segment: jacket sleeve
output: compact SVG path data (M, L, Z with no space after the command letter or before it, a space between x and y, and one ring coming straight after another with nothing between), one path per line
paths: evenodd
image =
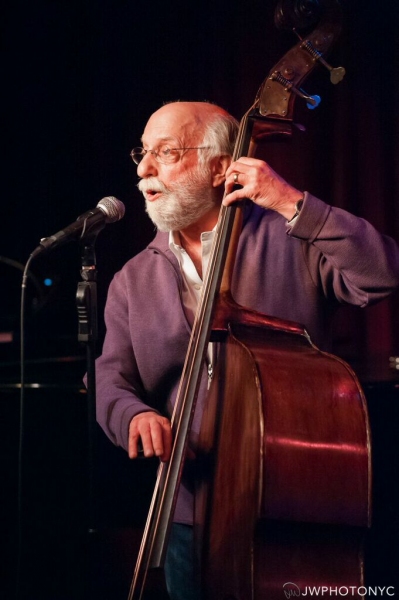
M321 285L327 298L332 292L339 303L348 303L363 307L383 299L399 286L399 245L391 238L381 234L368 222L341 209L332 207L306 192L301 212L294 225L287 224L287 234L304 241L304 250L311 275L316 285ZM317 253L319 257L316 271L311 257Z
M127 450L128 446L128 434L130 421L137 413L155 410L144 403L145 395L138 370L132 345L129 327L128 304L124 273L119 271L115 276L110 285L105 309L105 321L107 329L101 356L96 360L96 391L97 421L114 444L121 446Z

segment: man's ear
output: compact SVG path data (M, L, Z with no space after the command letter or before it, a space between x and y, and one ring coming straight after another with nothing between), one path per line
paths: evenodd
M220 155L222 156L213 157L211 160L211 178L213 187L217 187L224 184L226 171L229 166L231 162L231 156L227 155Z

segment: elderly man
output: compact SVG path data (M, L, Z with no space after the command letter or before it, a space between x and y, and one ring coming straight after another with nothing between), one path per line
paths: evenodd
M264 313L304 324L316 344L323 349L329 348L329 318L339 304L348 303L364 307L387 296L399 283L399 252L395 241L380 234L367 222L291 186L262 161L246 157L230 162L237 129L236 120L219 107L206 102L177 102L163 106L150 117L142 137L142 147L131 152L140 180L138 186L145 198L147 212L159 231L149 246L127 263L111 282L105 313L107 331L102 355L97 362L97 407L98 421L112 442L125 448L132 459L137 458L140 446L145 456L156 456L167 462L171 452L172 436L169 420L209 257L213 234L222 201L226 205L240 199L249 199L237 253L232 289L236 302ZM189 483L183 479L174 516L174 524L165 567L170 598L196 598L197 589L190 589L192 579L190 554L185 548L191 543L192 499ZM192 432L194 438L199 429L206 384L199 396Z

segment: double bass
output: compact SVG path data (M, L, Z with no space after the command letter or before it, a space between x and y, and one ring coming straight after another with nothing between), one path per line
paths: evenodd
M198 470L194 528L201 598L205 600L271 600L301 595L310 587L325 595L330 589L336 596L341 588L353 597L360 597L357 591L364 581L363 539L371 514L371 480L370 433L365 399L360 384L350 367L342 359L317 349L304 326L259 313L236 303L230 290L235 256L243 218L243 205L221 208L203 292L193 327L172 419L174 441L170 461L160 465L128 600L143 599L149 572L162 567L187 448L189 435L209 342L217 344L217 365L207 397L198 444L195 450ZM332 83L338 83L345 74L342 67L332 68L324 58L340 31L340 8L337 0L279 0L275 14L276 25L293 29L300 40L271 70L259 90L253 104L242 119L233 159L254 155L258 145L277 139L288 139L292 132L295 100L304 99L310 108L316 107L321 99L305 92L301 86L304 79L320 64L329 70ZM311 30L303 37L298 31Z

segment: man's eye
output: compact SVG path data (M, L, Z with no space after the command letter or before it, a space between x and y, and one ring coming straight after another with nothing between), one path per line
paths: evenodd
M167 146L164 146L160 148L159 153L160 154L165 157L170 155L172 149L171 148Z

